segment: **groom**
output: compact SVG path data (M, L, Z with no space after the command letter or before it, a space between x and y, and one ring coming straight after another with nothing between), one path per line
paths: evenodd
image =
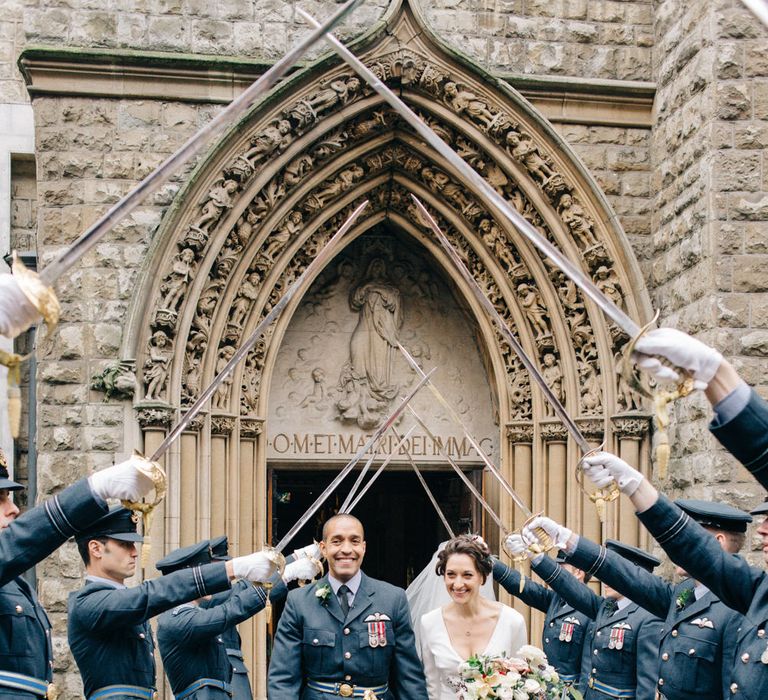
M272 652L268 678L268 700L330 700L334 697L353 697L367 700L428 700L423 668L416 652L408 605L404 590L368 577L360 569L366 548L362 523L353 515L339 514L325 522L320 549L328 561L329 573L315 584L290 592L279 623Z

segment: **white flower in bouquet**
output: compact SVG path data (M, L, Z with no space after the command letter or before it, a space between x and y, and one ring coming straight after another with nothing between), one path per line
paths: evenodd
M528 662L534 668L547 666L547 659L545 653L540 649L532 645L523 645L516 654Z
M521 689L516 689L513 696L515 700L530 700L528 694L528 693Z
M532 678L527 678L524 682L523 686L523 690L529 695L533 695L538 693L542 690L542 686L536 679Z

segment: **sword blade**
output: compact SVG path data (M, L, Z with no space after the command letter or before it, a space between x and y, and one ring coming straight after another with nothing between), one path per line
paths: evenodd
M528 518L534 514L518 494L514 490L500 471L485 452L458 415L432 381L427 385L435 397L448 413L455 423L459 425L472 446L502 487ZM409 364L420 376L424 375L423 371L416 361L401 343L398 343L398 347Z
M395 422L412 399L428 380L428 378L435 370L429 372L427 377L420 380L387 419L372 435L315 501L304 514L275 547L278 552L282 551L285 547L301 529L349 473L363 456Z
M333 253L335 246L352 226L367 205L369 200L364 200L352 213L314 259L259 324L226 365L208 386L166 437L151 457L151 461L157 461L167 450L199 412L218 387L234 368L247 354L291 300L302 288L306 280L311 280L313 275L325 265Z
M426 494L451 538L456 537L447 519L439 505L435 497L417 466L409 450L406 448L404 451L412 467ZM393 427L393 433L398 437L397 429Z
M487 502L468 477L466 476L461 468L452 458L419 416L412 407L408 406L409 411L416 421L435 444L439 445L440 452L447 460L457 474L484 509L505 535L510 533L496 512Z
M339 510L340 513L345 513L350 506L351 501L355 498L355 495L366 474L374 460L379 449L379 445L377 445L358 476L346 498L342 504Z
M539 232L455 152L371 71L359 59L331 34L326 34L325 39L339 56L416 131L419 135L447 161L453 169L469 182L497 212L510 221L520 233L549 258L615 323L633 338L639 334L641 327L601 292L590 278ZM298 13L316 27L317 21L301 9L297 9Z
M49 287L87 252L117 223L135 209L148 196L159 189L181 166L198 153L217 135L244 113L263 95L328 31L334 27L363 0L348 0L339 10L314 30L268 70L212 120L194 135L155 170L146 177L127 195L120 200L92 225L57 259L40 273L41 280Z
M401 447L410 436L415 429L414 425L399 441L394 450L390 453L358 494L354 498L354 499L347 509L342 508L339 512L346 513L350 513L364 496L385 468L398 452ZM394 427L392 430L396 433Z
M765 0L741 0L744 5L762 22L764 26L768 27L768 2Z
M558 417L562 421L577 443L583 454L591 451L592 447L583 435L575 422L549 386L536 365L529 357L505 322L464 264L431 215L418 198L411 194L412 198L457 270L470 287L475 297L490 317L496 324L502 335L516 353L531 376L535 381Z

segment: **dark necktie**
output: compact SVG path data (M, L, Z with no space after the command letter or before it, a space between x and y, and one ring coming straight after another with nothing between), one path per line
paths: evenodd
M605 613L607 617L611 617L615 613L618 608L617 600L613 599L606 599L604 605Z
M350 606L349 605L348 595L347 595L350 590L348 586L343 584L339 588L337 594L338 600L344 617L346 617L349 611Z

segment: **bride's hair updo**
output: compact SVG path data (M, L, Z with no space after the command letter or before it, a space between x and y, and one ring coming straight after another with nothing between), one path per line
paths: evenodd
M436 569L437 575L444 576L449 558L455 554L463 554L468 556L474 561L475 567L482 578L484 584L493 569L493 562L490 551L485 543L476 536L467 534L458 536L448 541L443 549L438 553Z

